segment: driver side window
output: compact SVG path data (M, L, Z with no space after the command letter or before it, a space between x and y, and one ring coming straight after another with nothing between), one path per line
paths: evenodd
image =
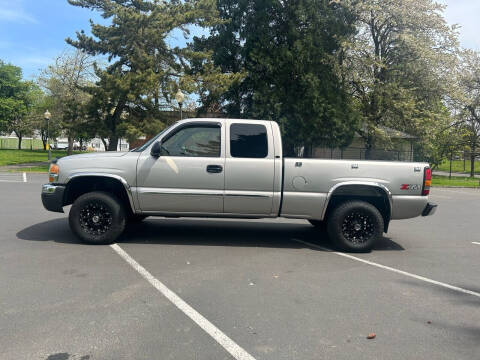
M191 125L193 126L186 127L178 131L162 143L162 154L170 156L195 157L220 157L221 141L220 126L214 125Z

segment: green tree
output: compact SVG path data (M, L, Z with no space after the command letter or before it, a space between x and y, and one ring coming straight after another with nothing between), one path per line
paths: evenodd
M443 116L444 107L443 102L449 91L448 87L452 80L451 74L456 62L457 46L457 31L448 25L443 15L444 6L440 5L432 0L346 0L340 2L354 13L357 32L351 41L345 42L345 59L344 63L345 77L349 83L364 125L359 131L366 144L367 156L376 144L390 141L382 130L385 127L392 127L423 138L439 117Z
M217 7L223 22L213 27L209 38L196 39L195 48L213 51L214 64L226 72L243 75L243 79L239 77L223 94L208 93L202 97L203 107L219 106L228 116L273 119L279 123L284 134L287 152L292 154L294 147L311 148L315 145L344 147L351 142L357 123L350 98L339 75L338 66L344 39L350 37L353 31L348 9L328 1L307 0L293 1L265 0L258 1L248 0L218 0Z
M21 99L21 95L24 90L24 85L22 82L22 72L20 68L9 64L7 64L0 60L0 131L5 132L7 131L9 121L16 113L20 112L23 107L23 103Z
M21 145L23 137L33 135L35 128L34 114L43 94L40 88L34 83L30 81L23 81L23 90L19 97L22 104L12 115L8 123L7 131L14 132L18 139L18 149L21 149Z
M195 37L190 47L194 51L205 51L210 53L212 57L205 59L193 59L190 71L197 76L203 74L206 67L218 68L221 74L230 74L232 78L231 82L224 83L218 87L218 81L199 83L198 90L201 105L199 109L199 113L214 112L222 112L231 117L238 118L246 117L249 111L246 107L244 96L247 92L245 85L246 69L246 48L245 44L246 38L246 13L251 0L219 0L217 4L217 10L222 21L212 27L209 36Z
M430 163L433 169L437 168L444 160L465 147L465 141L464 137L466 134L465 129L455 122L452 122L452 118L448 108L444 107L443 115L439 117L435 123L435 125L430 127L423 137L417 139L414 146L415 161L426 161Z
M54 139L61 135L61 123L59 114L56 110L57 100L53 96L45 94L44 92L38 97L38 101L31 115L30 115L33 122L34 129L38 131L43 145L43 149L47 150L46 144L49 139ZM44 114L46 110L53 111L53 115L47 124Z
M105 19L109 20L107 25L91 24L92 37L87 35L82 31L77 33L77 40L67 39L67 43L92 55L107 55L109 63L105 69L96 68L96 73L99 79L95 87L90 87L91 98L89 116L99 122L98 126L100 135L108 145L107 149L113 151L117 149L118 139L123 136L147 129L161 129L164 125L161 112L166 104L170 104L178 86L192 86L185 69L189 67L189 58L206 56L206 54L169 46L168 39L172 32L178 30L188 35L190 26L209 26L216 21L216 12L213 0L162 1L138 0L134 1L116 0L69 0L70 4L99 11Z
M0 130L9 133L14 132L18 139L18 149L21 149L21 145L23 137L33 134L34 128L31 114L41 94L40 89L32 82L22 80L22 72L20 68L0 61Z
M463 50L461 55L456 74L455 86L456 90L452 98L453 107L456 111L455 119L459 125L463 130L463 138L466 146L470 154L471 165L470 176L474 178L475 170L475 159L478 154L480 146L480 52L471 50Z
M38 79L38 83L44 88L49 96L49 101L51 104L50 110L52 113L52 124L58 124L61 130L68 137L68 154L72 154L74 139L78 138L80 133L85 135L85 130L87 126L86 111L86 107L90 99L90 95L85 88L91 86L96 78L94 72L94 61L93 57L82 51L77 50L75 51L67 51L58 56L54 63L44 70Z

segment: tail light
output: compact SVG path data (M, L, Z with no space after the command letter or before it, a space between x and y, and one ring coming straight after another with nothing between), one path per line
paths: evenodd
M423 192L423 196L428 196L430 192L431 183L432 177L432 173L431 168L427 167L424 170L424 179Z

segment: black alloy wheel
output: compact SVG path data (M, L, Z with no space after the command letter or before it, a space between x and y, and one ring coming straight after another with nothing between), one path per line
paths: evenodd
M329 237L336 247L349 252L367 252L371 250L375 244L383 236L384 222L383 217L377 208L368 202L357 200L352 201L347 201L338 205L330 214L328 220L327 229Z
M116 241L123 231L125 227L126 220L124 207L121 201L111 193L97 191L84 194L77 198L73 204L69 214L69 221L70 227L74 234L84 242L90 244L110 244Z
M371 217L368 213L354 210L350 214L346 216L342 224L342 232L345 239L353 244L361 244L366 242L374 235L375 231L375 224Z
M90 202L85 204L83 208L80 211L80 224L84 231L92 235L99 235L103 234L109 230L112 224L112 213L108 205L97 200L93 200Z

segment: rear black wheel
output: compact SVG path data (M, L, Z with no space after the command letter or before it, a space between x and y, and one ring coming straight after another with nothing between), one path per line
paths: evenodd
M91 244L112 244L121 235L125 227L125 212L121 202L116 197L109 193L103 192L91 192L83 195L76 199L72 206L69 215L69 222L71 230L84 242Z
M329 236L333 243L342 250L353 252L365 252L370 251L378 240L382 237L384 224L383 219L379 211L376 207L369 203L361 201L349 201L341 204L334 209L330 215L327 228Z

